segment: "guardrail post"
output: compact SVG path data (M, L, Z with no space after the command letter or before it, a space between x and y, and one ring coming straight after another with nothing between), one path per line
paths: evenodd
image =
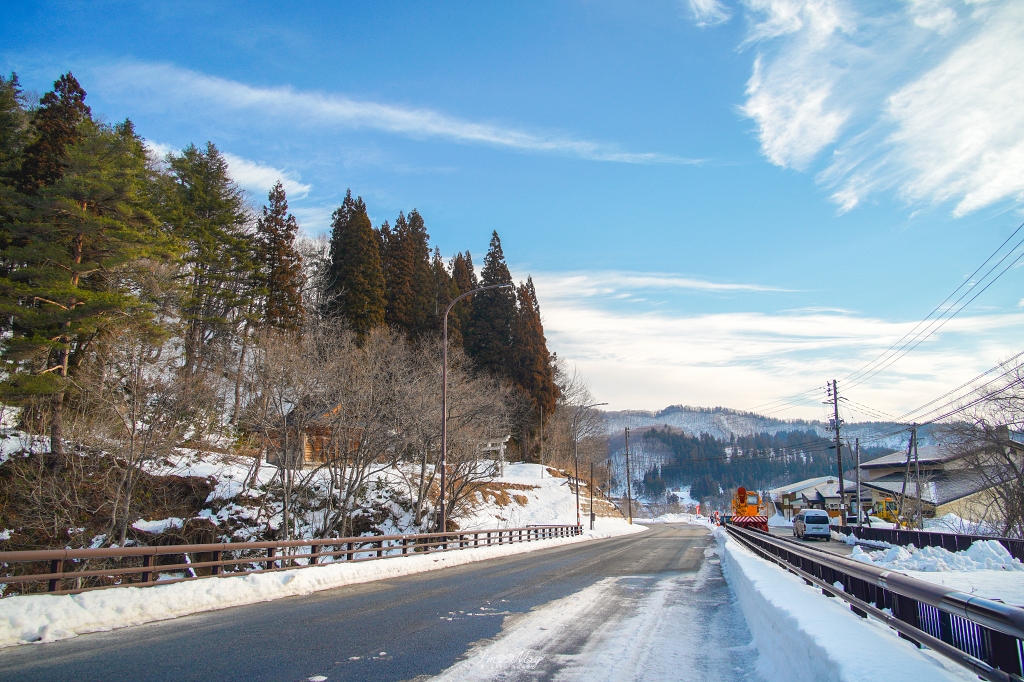
M265 570L270 570L274 565L273 558L276 552L276 548L272 547L267 549L267 556L268 560L266 561L264 566Z
M403 537L401 541L402 551L402 555L407 555L408 553L408 538Z
M982 628L985 644L990 657L989 663L995 667L1008 673L1019 676L1023 674L1018 642L1014 637L986 628Z
M346 556L346 561L352 561L354 557L353 547L354 547L354 542L345 543L347 551Z
M215 576L220 574L222 570L222 566L218 565L213 565L211 568L211 575ZM212 553L213 555L213 561L219 562L221 559L221 550L217 550Z
M146 569L152 567L153 555L145 555L143 558L143 568ZM141 574L141 579L142 583L149 583L151 580L151 571L144 570Z
M378 541L376 544L378 548L376 554L377 557L379 558L383 556L383 548L384 544L383 541Z
M315 565L319 563L319 557L315 556L319 550L319 545L310 545L310 557L307 565Z
M55 559L51 561L50 572L53 573L63 573L63 559ZM49 580L48 587L48 592L54 592L58 590L61 582L61 578L53 578Z

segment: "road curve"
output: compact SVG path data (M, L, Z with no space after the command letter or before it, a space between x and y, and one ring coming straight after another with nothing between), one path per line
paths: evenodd
M398 681L440 674L465 656L474 644L500 637L504 621L612 578L641 577L651 582L671 576L707 575L715 542L703 527L663 524L638 534L588 542L278 600L54 642L0 650L0 679L11 681L46 680L53 681L164 680L174 682L221 680L299 681L318 676L327 680ZM701 602L697 606L702 628L719 631L716 620L728 620L735 640L737 614L714 558L712 583L700 580ZM726 662L741 680L753 654L743 655L742 648L750 639L741 622L743 640L730 642L741 651ZM552 663L527 679L548 679L556 672ZM565 645L583 648L585 642Z

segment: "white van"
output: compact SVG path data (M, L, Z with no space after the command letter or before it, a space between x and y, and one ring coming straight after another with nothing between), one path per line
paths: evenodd
M817 538L831 539L830 524L830 519L826 511L815 509L806 509L801 511L794 517L793 524L793 532L794 536L804 539Z

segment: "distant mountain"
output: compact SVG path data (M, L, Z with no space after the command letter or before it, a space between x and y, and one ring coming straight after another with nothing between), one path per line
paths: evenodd
M721 407L710 408L674 405L659 411L626 410L605 412L605 422L608 435L614 437L620 435L627 426L632 430L645 427L668 426L694 436L707 434L719 440L728 441L731 436L748 436L756 434L775 434L779 432L811 431L822 437L828 437L832 434L821 420L783 419ZM871 438L870 445L895 449L906 447L908 436L896 422L856 422L843 424L842 438ZM931 444L931 429L926 427L919 431L919 444Z

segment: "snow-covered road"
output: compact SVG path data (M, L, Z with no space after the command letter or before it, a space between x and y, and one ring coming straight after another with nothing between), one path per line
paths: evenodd
M641 575L608 577L583 590L507 620L500 636L475 645L468 657L433 679L440 682L507 680L549 680L672 682L694 680L760 680L755 671L756 651L750 644L751 636L722 575L716 547L706 547L699 571L672 575Z

